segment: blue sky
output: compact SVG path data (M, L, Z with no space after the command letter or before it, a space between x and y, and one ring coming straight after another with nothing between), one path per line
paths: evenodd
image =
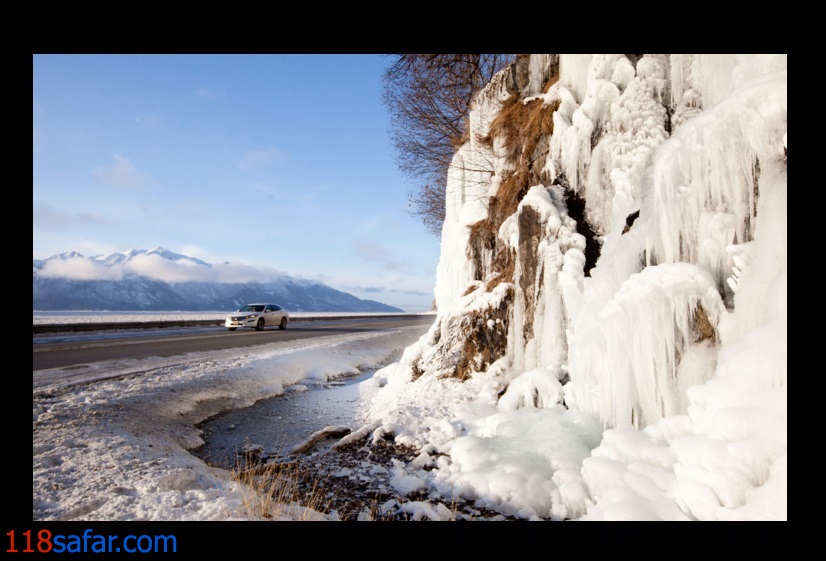
M210 262L251 265L318 280L362 298L377 300L414 312L430 309L440 244L419 221L405 212L410 183L397 171L388 134L389 119L381 100L381 75L389 60L379 55L33 55L33 259L73 250L88 256L159 246Z

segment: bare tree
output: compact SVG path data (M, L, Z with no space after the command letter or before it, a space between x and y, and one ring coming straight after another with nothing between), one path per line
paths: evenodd
M399 170L419 185L410 193L411 213L419 218L434 235L439 236L445 213L445 187L448 167L455 152L468 137L467 117L473 97L499 70L511 63L516 55L504 54L398 54L385 72L383 80L383 100L389 111L391 120L391 137Z

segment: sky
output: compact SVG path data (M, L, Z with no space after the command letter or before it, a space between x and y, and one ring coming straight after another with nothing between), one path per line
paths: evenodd
M377 300L414 313L431 309L439 244L407 210L411 183L397 171L388 134L389 119L381 100L381 76L388 59L380 55L162 55L102 55L37 54L33 56L33 260L73 250L87 256L159 247L212 263L230 262L317 280L361 298Z
M536 97L556 109L546 172L563 170L594 206L594 222L605 232L599 261L584 277L584 240L568 213L560 186L533 185L499 231L498 244L514 251L517 271L526 263L540 263L535 277L495 284L476 280L465 226L480 219L479 181L458 174L447 184L449 207L436 287L439 311L428 333L398 332L338 336L297 347L191 356L156 363L100 364L70 371L37 372L34 381L34 520L251 520L248 491L185 452L201 443L195 425L224 406L240 407L307 381L323 381L367 367L381 367L361 385L360 424L374 442L386 438L417 451L415 459L395 462L389 480L398 498L386 508L405 510L418 519L453 520L456 499L523 521L788 521L787 286L787 74L786 55L646 55L634 64L621 54L561 56L559 81ZM699 525L739 544L772 540L785 525ZM492 346L506 337L504 352L487 363L484 353L474 353L465 380L453 375L457 359L483 340ZM524 254L518 226L520 213L538 220L536 254ZM480 105L491 114L470 116L476 127L495 116L498 102L495 89ZM675 128L664 134L662 91L670 91ZM715 331L713 338L698 334L698 308ZM535 77L549 61L537 54L529 67ZM707 550L709 541L682 540L681 547ZM509 163L507 155L492 159L499 178ZM461 149L465 158L488 145L470 142ZM317 513L289 509L278 514L296 519ZM627 232L624 219L635 206L640 214ZM533 524L542 540L558 528ZM637 527L620 526L610 546ZM654 534L679 530L664 524Z

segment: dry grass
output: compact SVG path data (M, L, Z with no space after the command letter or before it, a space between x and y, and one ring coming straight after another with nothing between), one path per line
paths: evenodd
M478 286L475 282L467 287L462 296L463 297L465 297L469 295L479 288L478 287Z
M509 99L505 101L502 109L491 124L489 131L489 137L503 137L508 159L515 160L518 156L530 158L540 139L543 135L550 135L553 131L553 114L559 107L558 101L546 106L543 99L537 98L527 103L523 103L518 92L514 92ZM554 82L558 81L558 77L552 77L543 88L546 92Z
M254 519L289 520L311 521L321 519L331 503L324 490L324 480L304 471L295 461L286 463L271 463L244 468L240 466L232 471L232 479L245 485L249 490L243 501L244 507L249 518Z
M329 501L324 492L325 481L295 461L281 462L272 461L260 446L246 446L236 454L236 464L229 472L232 480L242 483L248 491L243 497L243 505L248 517L255 520L296 520L305 521L322 519L329 506ZM277 442L274 449L281 449L283 443Z
M372 482L332 475L321 477L318 473L333 474L345 468L365 472L364 463L383 467L388 471L392 469L394 460L410 462L419 454L418 450L394 443L391 436L368 445L352 442L342 446L329 456L317 457L300 456L290 463L276 464L256 464L247 469L233 471L234 479L244 484L249 490L244 502L248 518L258 520L284 520L311 521L315 520L382 521L428 520L428 516L420 517L405 504L419 501L428 503L445 515L444 506L450 513L444 520L485 520L498 515L494 512L475 507L456 495L441 500L430 497L429 491L422 489L405 496L386 491L389 475Z
M515 283L515 251L506 247L502 247L496 252L492 265L492 273L486 285L486 291L491 292L495 287L504 282Z
M494 256L486 283L489 290L501 282L513 282L513 255L499 247L497 240L498 231L504 220L515 213L520 202L532 185L542 183L545 179L542 175L547 149L541 149L553 132L553 114L559 107L558 101L546 106L541 98L523 104L518 92L514 92L491 124L488 136L481 140L492 147L494 138L503 138L507 158L515 164L515 170L503 179L497 193L489 199L488 218L471 225L471 239L480 241L483 247L494 251ZM558 75L547 80L542 92L547 92L552 85L558 81ZM473 247L472 252L480 253L482 248ZM477 262L479 255L472 255Z
M555 102L547 106L542 99L536 99L524 105L519 99L518 94L514 94L506 103L491 125L489 136L494 137L503 137L507 158L516 164L515 171L503 181L496 195L490 199L489 216L495 221L497 230L501 222L513 213L531 185L541 182L539 167L533 165L537 159L544 163L546 152L535 154L541 141L550 137L553 132L553 113L559 108L559 103ZM558 78L554 76L548 83L554 83Z
M420 363L421 355L420 355L411 361L411 380L415 381L423 375L425 371L421 368Z

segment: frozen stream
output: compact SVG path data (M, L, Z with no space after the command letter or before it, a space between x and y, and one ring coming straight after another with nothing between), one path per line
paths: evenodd
M237 452L247 445L261 445L265 453L283 452L293 446L306 440L312 433L330 425L343 425L355 430L360 426L359 405L365 398L369 385L360 383L369 379L375 371L370 370L352 377L326 382L292 386L282 395L260 401L249 407L224 413L201 424L205 445L192 453L209 464L230 469L237 464Z

